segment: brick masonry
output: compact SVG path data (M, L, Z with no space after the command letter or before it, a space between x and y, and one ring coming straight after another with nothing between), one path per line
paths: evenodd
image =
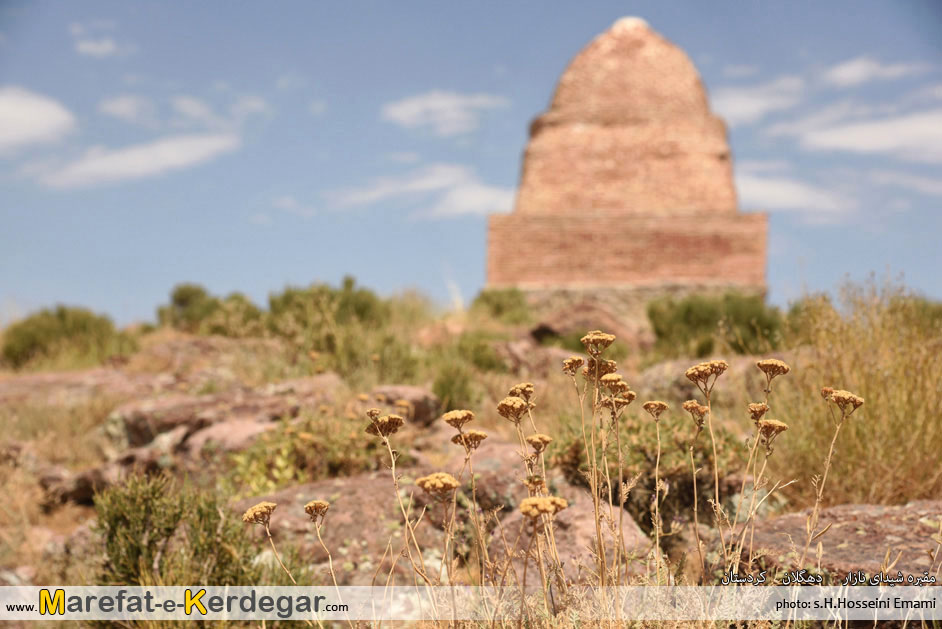
M548 110L532 122L514 213L490 216L488 230L487 286L523 288L540 311L588 301L611 308L616 315L644 328L644 303L659 296L734 290L752 294L765 294L768 216L738 211L725 123L711 112L700 77L687 55L636 18L624 18L594 40L574 58L560 80Z

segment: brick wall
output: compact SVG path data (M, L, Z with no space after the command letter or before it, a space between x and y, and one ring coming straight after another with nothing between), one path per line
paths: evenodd
M530 289L569 287L650 287L680 285L736 287L764 291L766 268L767 218L766 214L700 213L667 217L661 216L617 215L602 213L576 213L569 215L513 214L490 216L488 234L487 284L492 287L513 286Z

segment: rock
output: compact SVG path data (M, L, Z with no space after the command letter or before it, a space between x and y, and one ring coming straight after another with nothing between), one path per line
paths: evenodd
M848 573L860 570L871 575L881 570L888 551L893 574L900 570L905 575L921 575L932 566L926 551L937 547L931 536L938 534L942 520L942 501L917 501L901 506L854 504L836 506L822 509L816 531L820 531L830 524L830 529L812 545L805 560L806 567L816 564L816 542L822 543L821 569L841 578ZM795 569L806 539L806 520L811 510L805 510L756 523L754 547L769 565L784 569Z
M377 585L384 584L390 568L389 552L380 565L388 543L392 544L391 556L398 557L403 547L404 526L389 472L385 471L313 482L264 495L238 501L233 510L241 515L248 507L264 500L279 504L271 519L271 530L276 545L285 542L295 544L301 555L313 563L326 567L327 555L317 541L314 527L302 508L309 500L322 499L331 502L322 533L326 544L331 553L338 582L343 585L372 585L375 572ZM430 569L434 566L436 575L443 542L443 532L427 518L416 529L415 533ZM400 585L412 582L412 570L407 557L398 558L395 582ZM400 482L403 499L407 501L410 493L415 492L417 498L421 491L414 485L415 471L401 477ZM320 585L330 584L329 576L322 574ZM257 527L260 540L264 538L263 527Z
M124 399L149 395L167 390L171 384L167 377L156 374L131 373L124 370L104 367L79 371L51 372L9 375L0 375L0 404L7 405L22 403L69 406L85 403L101 398Z
M558 478L550 482L550 494L565 498L569 503L568 507L555 516L555 538L564 574L568 582L587 584L594 569L594 549L596 542L596 529L593 503L589 492ZM646 574L648 558L653 549L653 543L641 530L626 510L622 520L622 536L628 556L629 574L636 576ZM528 521L515 507L501 522L503 536L514 550L513 543L519 537L511 564L518 580L522 579L524 564L523 555L531 533ZM498 572L505 569L508 553L499 537L492 538L490 554ZM527 583L538 583L539 568L531 555L527 569ZM615 547L615 536L603 530L603 536L606 540L606 558L611 561ZM514 583L513 577L508 576L508 584ZM603 503L603 509L607 514L607 506ZM654 569L653 562L649 568Z
M409 385L381 385L373 389L371 393L371 400L393 406L398 400L406 400L410 405L410 420L416 424L426 427L440 417L442 411L440 402L436 395L426 388Z
M546 378L555 373L561 373L563 360L574 355L574 352L559 347L541 345L530 337L498 344L496 348L497 352L509 367L510 371L520 378Z
M537 342L542 342L546 339L556 337L581 336L592 330L601 330L615 335L616 339L632 348L649 348L653 343L653 339L647 326L631 323L617 316L606 306L596 302L586 301L581 303L568 305L544 316L537 325L533 327L530 333Z
M210 425L224 421L251 421L264 423L287 417L296 417L302 408L314 408L330 400L335 392L343 388L342 382L336 374L326 373L320 375L283 382L254 389L243 389L219 394L197 395L174 393L162 397L131 402L116 409L109 418L109 423L118 428L115 432L123 433L129 446L140 446L149 443L158 435L184 426L188 436Z
M263 434L276 428L277 424L271 422L263 423L253 420L232 420L215 424L197 431L189 437L183 447L188 458L198 460L202 452L232 452L244 450L258 439Z
M709 358L689 358L664 361L647 368L629 382L641 399L671 399L678 400L695 399L702 400L702 396L695 385L685 377L685 371L690 367ZM757 356L724 356L730 367L719 379L713 394L723 396L725 391L747 391L750 400L762 400L765 383L764 375L756 368L756 362L764 358L779 358L794 366L790 355L776 352L767 355Z

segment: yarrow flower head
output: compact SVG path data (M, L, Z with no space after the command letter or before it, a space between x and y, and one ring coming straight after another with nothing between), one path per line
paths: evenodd
M474 450L478 448L483 441L487 438L487 434L481 431L472 429L465 432L454 435L451 439L452 443L463 446L468 450Z
M545 496L541 497L531 497L523 499L518 507L524 516L534 520L544 514L553 515L568 507L568 502L563 498L552 496Z
M548 435L540 433L536 433L526 437L526 441L534 450L538 454L544 451L549 444L553 439Z
M577 371L584 363L583 357L573 356L563 361L563 373L570 376L575 376Z
M698 430L702 429L704 423L704 419L709 411L709 408L695 400L688 400L683 403L682 408L690 414L696 425Z
M834 402L841 410L846 415L850 415L861 406L864 404L864 398L845 390L834 390L830 395L830 400Z
M242 519L244 523L253 523L265 525L269 524L271 515L277 506L276 503L264 501L251 507L243 514Z
M657 421L659 421L659 416L669 408L668 404L662 401L648 401L643 404L642 408L652 416Z
M372 420L371 424L367 427L366 432L372 435L386 437L397 432L400 427L405 423L401 416L391 414L378 417Z
M453 410L444 414L442 418L447 424L460 431L463 426L474 419L474 413L469 410Z
M499 414L503 417L515 423L519 423L528 409L528 405L526 401L521 398L513 396L508 396L499 402L497 408Z
M715 360L700 363L689 368L685 372L686 378L698 386L701 391L705 393L711 389L710 378L713 377L713 382L729 368L728 362L722 360Z
M788 429L787 424L778 420L770 419L763 419L758 422L759 432L762 442L766 447L766 452L769 456L772 452L772 443L777 436Z
M313 522L317 522L318 518L323 518L326 514L330 505L328 501L322 500L312 500L303 507L305 511Z
M597 358L589 358L588 361L582 371L583 376L588 380L594 380L597 374L600 379L608 374L612 374L616 372L617 368L617 364L615 361Z
M778 359L765 359L757 362L756 364L759 370L763 372L770 381L777 376L789 373L790 367L784 362Z
M594 330L582 337L581 341L587 352L590 356L597 357L614 342L616 337L611 334L604 333L598 330Z
M527 382L516 384L511 388L507 396L518 397L529 403L534 394L534 387L533 383Z
M757 423L761 420L764 415L768 412L770 407L765 403L750 403L747 408L753 421Z
M459 482L450 474L443 472L436 472L416 480L416 484L427 493L439 499L447 498L450 493L459 487Z

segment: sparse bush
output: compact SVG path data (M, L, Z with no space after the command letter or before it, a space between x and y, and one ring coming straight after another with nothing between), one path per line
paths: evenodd
M541 345L560 347L580 354L584 352L584 348L580 340L585 332L573 332L567 334L559 335L549 334L541 335L539 341ZM625 359L630 353L629 347L622 341L617 339L607 350L607 355L613 360L619 361Z
M184 283L176 286L171 293L170 303L159 308L157 315L160 324L184 331L194 333L199 331L200 327L220 305L218 298L211 296L204 287L193 283Z
M656 336L656 350L663 356L691 355L704 358L718 348L717 341L736 353L751 354L760 353L777 347L781 336L782 318L778 309L766 305L761 297L729 293L719 297L693 295L680 299L665 298L653 301L648 306L647 313Z
M481 371L503 372L507 370L506 364L493 346L497 336L481 331L466 331L460 335L456 345L456 349L461 358L468 361Z
M252 561L257 553L244 526L212 493L199 491L188 485L181 485L166 476L143 476L133 475L122 484L104 491L96 497L96 531L104 544L104 559L96 583L114 585L139 585L181 583L206 583L216 585L249 585L261 582L263 578L274 576L262 572L266 569Z
M381 453L374 442L364 442L362 428L348 417L339 417L334 409L323 409L308 414L298 423L281 425L278 429L264 435L260 439L243 451L230 455L225 466L228 482L235 494L242 495L255 495L277 489L296 482L350 475L379 468Z
M874 281L864 284L845 283L834 302L823 296L806 298L791 308L786 345L796 349L798 369L783 382L776 406L777 413L793 425L789 435L793 443L787 460L779 460L778 473L796 469L818 469L827 451L830 424L824 402L815 394L823 385L852 390L866 399L866 405L849 419L842 432L840 444L841 456L836 458L828 481L827 502L898 503L938 496L942 491L942 476L938 472L938 444L942 442L942 422L938 421L942 402L942 360L942 331L937 318L940 305L915 296L898 284L879 285ZM813 487L807 481L788 487L785 493L805 505L814 500ZM866 461L867 474L859 472L860 461Z
M4 362L16 370L38 362L46 366L61 367L83 366L100 363L111 357L129 353L135 349L135 343L131 337L116 330L111 320L103 315L98 315L86 309L59 305L53 309L46 309L31 315L11 325L2 334L2 357Z
M509 324L519 324L528 323L532 317L529 306L526 299L526 295L518 288L507 288L503 289L483 289L472 303L471 310L484 313L502 322Z
M446 411L475 406L480 396L474 384L474 371L464 363L459 361L447 361L437 370L432 389L434 394L438 397Z
M263 313L251 300L241 293L232 293L219 303L200 324L198 330L204 334L225 336L234 338L257 337L263 335Z

